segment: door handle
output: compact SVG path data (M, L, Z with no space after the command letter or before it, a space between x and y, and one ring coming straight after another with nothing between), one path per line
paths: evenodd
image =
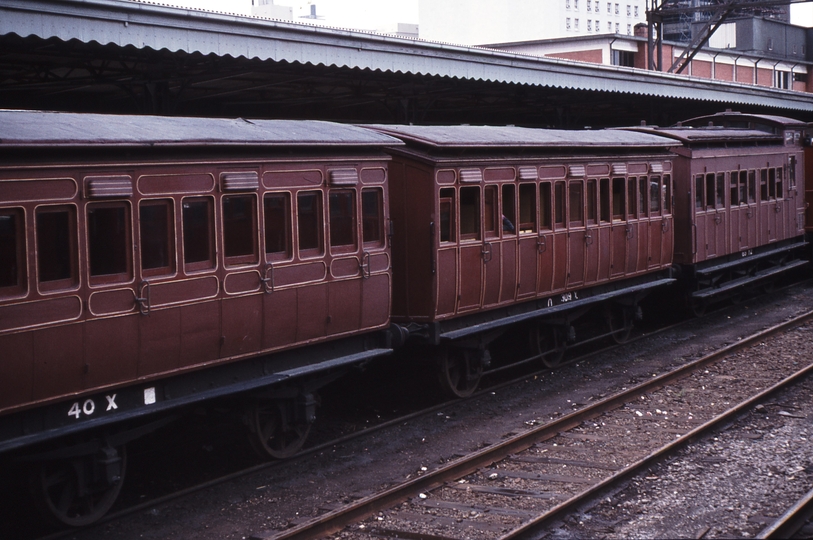
M266 293L270 293L274 291L274 268L272 264L267 264L264 270L264 276L260 280L263 284ZM270 272L270 278L269 275L269 270Z
M492 260L492 248L491 243L485 242L482 249L481 253L484 261L486 264Z
M139 296L135 299L139 306L139 312L143 315L149 316L151 307L150 294L150 283L145 280L140 283L139 288Z
M364 251L361 260L359 264L359 269L363 278L364 279L368 279L371 275L370 256L369 252Z
M546 237L540 235L537 239L537 249L539 254L546 252L547 248L546 241Z

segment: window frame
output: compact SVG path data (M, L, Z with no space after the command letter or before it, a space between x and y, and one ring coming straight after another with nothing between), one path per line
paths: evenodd
M440 244L453 244L457 242L457 230L456 207L455 203L457 196L454 187L446 187L439 190L438 205L438 239ZM444 224L444 214L448 218ZM444 231L447 237L444 241Z
M180 202L181 208L181 240L183 252L182 261L184 273L189 274L211 271L217 268L217 250L215 230L216 226L215 197L207 195L194 195L183 197ZM196 260L187 262L187 258L189 245L187 242L188 225L185 212L185 205L200 202L206 202L208 212L207 235L209 255L207 259Z
M34 239L36 254L36 276L37 290L42 294L76 289L80 286L78 256L78 209L76 204L49 204L37 206L34 211ZM64 210L68 214L67 249L69 273L68 277L49 280L42 280L42 274L40 265L41 261L40 256L43 249L43 244L40 234L39 216L43 214L56 213Z
M10 271L16 274L16 283L4 286L0 285L0 298L11 298L25 296L28 291L28 255L27 244L28 240L26 232L26 209L23 207L4 207L0 209L0 219L4 216L8 216L12 218L16 215L20 219L14 219L15 227L13 234L15 241L15 245L13 250L9 250L9 255L13 251L13 256L15 259L16 267Z
M382 188L378 187L363 187L360 192L361 200L361 225L362 243L364 247L383 247L386 245L385 238L386 238L384 225L385 221L384 206L384 192ZM367 240L365 232L367 229L366 224L368 219L365 213L365 195L371 193L376 195L377 214L376 219L377 223L376 226L378 238L371 240Z
M133 280L133 270L132 209L130 201L106 201L88 203L85 208L85 227L87 266L88 283L92 286L116 283L126 283ZM111 208L119 208L124 210L123 222L125 227L124 264L124 271L105 274L93 274L93 269L91 237L91 219L90 215L92 209L108 209Z
M351 187L343 187L339 188L331 188L328 192L328 233L330 253L353 253L358 251L358 205L357 200L358 194L356 189ZM334 207L334 200L338 200L340 196L344 199L350 201L351 207L348 214L334 215L333 211ZM341 231L343 236L349 232L350 236L350 242L342 240L344 243L338 244L333 241L338 241L339 235L333 233L338 231L339 224L345 230ZM350 221L349 225L345 224L340 224L339 220L345 221L349 219Z
M221 209L221 221L222 247L224 265L229 267L238 266L254 265L258 263L259 259L258 252L259 237L258 228L258 207L257 194L253 193L239 193L234 193L224 194L221 198L220 211ZM236 220L228 219L226 211L226 202L230 199L246 199L250 201L250 217L241 221L249 221L248 226L250 233L250 252L244 250L237 254L228 254L231 235L228 234L229 223L237 223ZM241 228L243 229L247 226L242 223Z
M293 217L292 204L292 195L290 191L270 191L263 193L262 202L262 222L263 242L262 247L266 263L281 261L289 261L293 259L293 246L294 242L292 221ZM269 251L269 225L267 201L274 198L281 198L283 201L283 227L282 236L284 240L284 249L281 251Z
M320 190L303 189L296 192L296 248L299 259L310 259L323 256L325 252L325 232L324 191ZM316 208L313 214L317 221L315 229L317 235L316 242L316 247L302 247L302 216L300 198L306 196L315 196Z
M177 273L176 221L175 216L175 203L174 199L159 198L155 199L144 199L140 200L138 206L139 215L138 224L139 222L138 231L139 247L138 251L140 275L144 277L171 276ZM144 248L146 243L143 226L146 221L141 213L142 209L146 207L156 207L163 206L168 207L167 220L166 242L167 252L167 266L144 267Z

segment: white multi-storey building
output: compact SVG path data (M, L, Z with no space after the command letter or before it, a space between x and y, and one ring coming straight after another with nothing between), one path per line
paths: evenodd
M491 0L419 0L419 30L421 39L471 45L525 41L611 33L632 35L636 23L645 22L645 0L505 0L498 2Z

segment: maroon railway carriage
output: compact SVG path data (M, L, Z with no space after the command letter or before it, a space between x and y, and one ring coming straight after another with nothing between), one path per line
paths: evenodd
M197 119L0 111L0 412L0 454L44 460L39 484L45 504L65 524L84 524L102 515L116 498L124 470L122 444L166 421L155 413L240 392L247 404L246 422L255 435L256 446L274 457L298 451L314 417L314 390L337 376L342 369L390 352L385 331L389 325L391 272L388 239L387 157L381 148L400 144L389 136L356 127L320 122Z
M460 126L368 126L403 140L407 146L393 149L390 169L391 213L394 225L392 319L410 340L432 344L440 366L442 383L456 396L472 392L490 359L489 344L516 324L530 335L532 356L554 366L560 360L567 341L574 338L573 322L591 307L600 306L606 310L609 328L601 334L623 339L628 335L639 300L652 288L672 281L669 275L673 249L671 155L667 149L676 143L661 137L621 131L591 131L575 132L507 127Z
M674 177L675 189L675 262L683 271L683 281L688 285L691 302L696 311L702 312L709 303L741 294L754 285L771 286L780 274L806 264L804 149L808 124L783 117L726 112L689 120L670 128L639 128L640 131L672 138L683 144L676 152Z

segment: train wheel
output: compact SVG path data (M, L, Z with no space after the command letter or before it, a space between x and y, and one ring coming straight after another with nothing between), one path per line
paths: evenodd
M445 392L453 397L468 397L476 390L483 372L483 363L474 350L452 347L447 347L438 356L439 379L442 387Z
M41 464L33 481L34 492L47 514L63 524L76 527L88 525L96 521L106 514L115 502L121 490L126 469L126 453L124 445L116 448L108 447L102 449L94 455L77 457L58 461L49 461Z
M304 420L300 421L296 419L295 410L296 404L294 400L268 399L256 402L250 412L250 441L253 447L261 457L268 457L279 459L291 457L301 449L310 431L312 423Z
M625 343L629 339L633 326L633 317L631 311L621 306L608 306L606 314L606 318L613 340L619 344Z
M693 315L697 317L702 317L706 312L708 306L706 302L702 300L690 300L690 308Z
M565 334L561 328L553 325L540 324L533 327L531 331L531 347L534 354L539 355L546 367L553 368L559 366L563 360L567 345Z

